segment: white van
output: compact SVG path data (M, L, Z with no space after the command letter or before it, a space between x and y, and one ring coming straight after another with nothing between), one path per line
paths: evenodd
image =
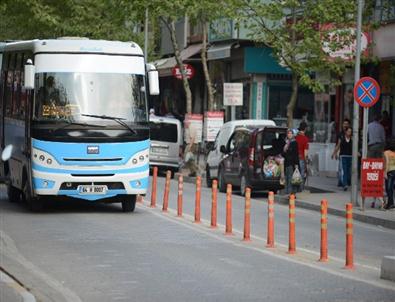
M271 120L261 120L251 119L249 120L245 120L229 121L223 125L218 133L212 149L209 153L207 158L206 169L206 176L207 186L211 187L212 183L212 179L216 179L218 176L218 166L224 155L220 150L221 146L226 144L234 131L238 128L256 128L264 126L276 126L275 122Z
M182 152L183 138L181 122L178 119L174 118L155 116L150 116L150 138L151 142L150 151L150 165L165 169L169 169L175 172L177 172L182 162Z

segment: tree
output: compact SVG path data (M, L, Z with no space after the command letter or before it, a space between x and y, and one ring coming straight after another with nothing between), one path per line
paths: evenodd
M180 48L177 41L176 32L176 27L175 25L177 21L187 16L188 6L188 0L153 0L149 1L141 0L135 0L131 5L135 10L141 14L147 9L151 18L158 19L166 27L170 34L170 37L174 51L176 63L180 70L186 99L186 107L187 113L192 113L192 94L188 80L185 72L183 63L182 61Z
M199 1L190 1L188 8L188 15L190 22L201 25L202 31L202 44L201 55L203 70L205 78L208 95L208 110L210 111L214 109L214 90L210 76L208 66L207 53L208 47L207 43L208 37L208 29L209 23L223 16L224 12L218 9L218 8L222 6L222 1L204 0Z
M133 11L127 1L91 0L82 0L78 1L72 0L55 1L47 0L3 0L0 6L0 40L14 40L44 38L55 38L61 36L81 36L96 39L102 39L128 41L133 40L138 43L143 41L141 32L132 30L135 27L141 25L142 21L137 18L137 14Z
M252 39L272 48L274 54L282 65L290 70L292 77L292 93L287 108L287 123L290 128L293 123L293 112L296 104L299 84L305 85L315 92L324 91L323 85L314 78L314 72L326 71L336 76L341 75L348 63L340 59L329 59L328 53L322 50L325 44L333 51L340 49L352 43L355 38L346 30L342 33L341 29L346 29L354 26L356 8L355 1L331 0L286 0L278 1L246 0L235 0L230 8L239 7L233 14L240 24L248 28ZM331 40L330 38L334 28L325 25L331 25L340 30L338 34L343 39Z

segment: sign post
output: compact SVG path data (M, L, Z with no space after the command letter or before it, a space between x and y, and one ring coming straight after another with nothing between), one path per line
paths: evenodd
M352 167L352 175L351 198L351 202L358 207L358 151L359 129L358 131L359 123L359 108L358 104L354 101L353 112L353 134ZM357 34L356 41L355 66L355 70L354 79L355 83L359 80L360 76L360 67L361 45L361 34L362 20L363 0L358 0L357 15ZM354 96L355 99L355 93Z
M379 100L380 94L380 87L376 80L370 77L363 77L355 84L354 89L354 94L356 102L364 108L363 133L363 141L362 158L367 158L367 136L368 114L368 108L372 106Z
M242 106L243 104L243 84L241 83L224 83L223 92L223 98L224 106L231 106L231 120L235 120L236 118L236 110L235 106Z
M370 77L363 77L355 84L354 89L354 96L357 103L364 108L363 115L363 126L362 149L362 159L363 163L361 172L364 172L365 167L369 167L369 163L366 162L374 159L367 159L368 122L369 107L373 106L379 100L380 94L380 87L376 80ZM361 173L361 183L362 209L364 209L365 197L371 196L372 197L382 197L382 186L383 178L381 177L381 196L363 194L364 177ZM369 183L369 178L364 179ZM366 163L366 166L363 165Z

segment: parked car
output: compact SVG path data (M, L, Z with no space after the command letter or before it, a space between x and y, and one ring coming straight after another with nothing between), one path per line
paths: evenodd
M226 144L234 131L239 128L252 128L267 126L275 126L274 121L270 120L239 120L235 121L229 121L223 125L218 133L212 149L209 151L206 164L206 178L207 186L211 187L213 179L218 179L218 170L219 164L222 159L224 154L220 152L220 146Z
M152 116L150 118L150 138L151 142L150 151L150 165L163 169L170 169L173 173L178 171L182 161L182 151L183 137L181 123L178 119L166 117Z
M285 139L287 128L274 126L266 126L254 129L244 128L236 129L225 145L221 145L220 150L224 155L219 164L218 171L218 187L221 192L225 192L228 183L235 187L239 187L241 195L245 194L246 187L250 187L254 191L276 191L283 188L283 184L281 181L281 171L283 171L283 159L281 155L285 143Z

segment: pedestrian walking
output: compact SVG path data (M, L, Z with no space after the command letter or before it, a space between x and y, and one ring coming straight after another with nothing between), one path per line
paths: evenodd
M287 132L286 143L285 141L283 156L284 156L285 176L286 180L285 183L285 190L286 194L297 193L298 186L292 184L292 177L297 167L300 172L299 165L298 145L294 137L293 130L288 128Z
M336 141L336 145L332 154L332 159L337 159L337 151L340 147L339 144L340 142L344 137L346 130L351 126L350 121L347 117L343 121L342 126L342 130L337 134ZM342 166L340 161L339 159L338 166L338 187L342 187L342 183L343 175Z
M394 195L395 173L395 141L391 140L388 145L387 149L384 153L384 169L385 185L387 196L387 202L385 206L383 207L386 209L390 209L395 208L393 199Z
M342 175L341 184L345 192L351 184L351 174L352 152L352 128L348 127L346 131L344 136L340 138L335 148L334 153L335 158L338 158L338 153L339 151L340 162L342 170Z
M371 158L382 158L384 150L386 138L385 134L385 130L381 123L380 122L380 114L375 114L374 116L374 120L370 123L368 125L368 157Z
M299 188L299 191L303 192L305 184L307 175L307 169L306 160L308 152L309 143L309 139L308 138L305 134L306 128L307 130L307 125L305 122L301 122L299 126L299 131L295 139L297 143L298 147L298 151L299 161L300 171L302 178L302 182Z

